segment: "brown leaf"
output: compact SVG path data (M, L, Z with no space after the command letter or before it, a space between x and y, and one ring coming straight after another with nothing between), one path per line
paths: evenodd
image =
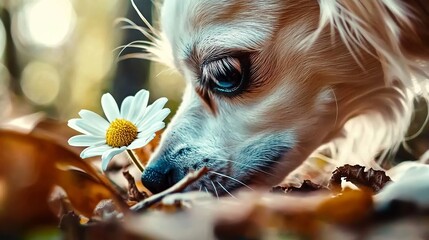
M30 134L35 134L40 136L44 136L67 148L78 154L79 154L82 148L74 147L68 145L68 140L69 138L78 134L78 132L69 127L65 122L63 122L48 118L43 118L36 124Z
M77 212L87 217L92 217L95 208L100 201L113 198L111 191L102 184L93 178L89 175L81 171L77 170L59 170L56 183L64 189L71 204Z
M89 211L90 207L95 207L94 202L106 197L112 197L122 211L127 211L128 207L120 196L105 177L98 172L89 164L83 160L76 154L48 137L37 133L25 134L4 130L0 130L0 171L0 182L5 182L4 198L1 202L0 221L2 227L14 226L15 228L55 221L55 217L48 205L48 199L54 185L58 184L62 186L67 193L77 211L89 216L93 210ZM80 168L87 173L78 173L74 171L66 171L71 168ZM85 204L79 202L79 198L89 201Z
M93 217L94 215L94 218L103 220L104 219L107 217L114 215L115 217L117 214L117 208L115 202L109 199L107 200L103 200L98 203L94 210Z
M62 216L60 220L59 227L63 232L63 235L64 233L66 239L82 239L83 233L82 234L83 231L80 222L80 218L75 212L71 211Z
M347 164L343 166L336 169L333 173L329 183L329 189L336 191L341 191L341 184L342 178L360 187L372 190L375 193L379 192L387 183L391 181L390 177L386 175L384 171L378 170L370 169L365 173L365 167L357 165L352 166Z
M77 214L73 212L69 212L61 218L60 224L59 226L63 233L62 238L66 240L87 239L92 239L115 240L119 239L124 240L128 240L149 239L146 237L138 237L131 234L123 228L123 224L117 221L99 221L89 222L85 224L81 224L82 220Z
M0 130L0 182L5 183L4 198L0 207L0 226L8 231L12 231L31 226L53 222L55 221L55 216L50 210L47 201L53 186L53 182L57 173L52 160L53 156L60 156L67 153L66 149L58 148L54 144L47 141L41 140L33 136L2 130Z
M360 223L367 219L373 211L373 204L372 195L369 191L351 190L346 190L340 194L321 203L316 211L319 218L324 220L330 222L338 224L355 224Z
M129 172L130 171L124 171L123 174L126 179L128 182L128 201L137 202L141 201L147 198L148 196L148 194L144 192L140 192L136 185L134 178Z
M75 158L66 158L62 157L56 161L56 165L58 169L66 169L72 167L78 168L82 170L87 174L105 187L111 194L112 198L118 206L121 211L127 211L128 207L121 196L118 190L116 190L105 176L100 173L93 167L88 163L79 157Z
M284 185L278 186L272 188L271 192L276 193L307 193L316 191L321 190L326 190L326 188L313 182L309 180L304 180L301 186L299 187L292 186L288 185Z

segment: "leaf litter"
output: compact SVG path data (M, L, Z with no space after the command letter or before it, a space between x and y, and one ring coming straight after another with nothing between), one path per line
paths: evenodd
M24 232L46 226L60 229L63 239L273 239L367 239L379 236L381 230L384 238L398 239L396 228L408 229L407 237L429 237L429 230L425 227L429 222L429 199L417 193L428 189L429 180L416 177L414 182L392 181L384 171L349 165L341 166L334 171L328 185L320 185L308 179L299 186L284 184L273 188L271 193L260 191L240 191L233 193L237 198L225 197L217 199L201 192L181 193L187 186L205 175L208 169L204 168L189 174L186 178L166 191L151 196L130 172L131 165L117 166L112 171L122 171L122 178L113 181L90 162L82 160L78 155L79 149L68 147L65 141L73 134L61 123L51 120L43 120L29 133L20 133L9 130L0 130L0 228L0 236L19 236ZM146 162L156 146L158 140L136 152ZM428 168L421 167L402 179L410 179L417 171L422 177L429 174ZM356 185L357 189L342 188L340 182L345 179ZM408 194L402 194L405 188Z

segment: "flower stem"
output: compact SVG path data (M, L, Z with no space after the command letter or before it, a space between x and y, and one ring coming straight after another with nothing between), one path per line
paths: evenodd
M143 173L143 172L145 169L145 168L138 158L136 154L132 151L134 150L127 149L126 151L129 157L136 167Z

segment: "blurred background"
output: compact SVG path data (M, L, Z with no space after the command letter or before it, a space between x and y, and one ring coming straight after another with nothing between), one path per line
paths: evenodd
M152 99L165 96L170 99L168 106L174 111L180 102L183 86L183 82L178 75L166 70L163 66L140 59L130 58L119 61L120 47L136 40L147 40L141 32L124 27L127 23L117 21L124 16L140 26L145 25L131 5L131 1L103 0L0 0L0 122L16 117L35 112L44 112L50 118L65 120L76 116L79 110L83 108L101 113L100 96L106 92L111 92L119 103L127 96L135 93L142 88L150 90ZM153 5L151 0L135 0L138 9L156 27L158 22L152 22L152 16L156 16L157 10ZM135 48L127 48L120 56L138 53L142 50Z
M50 118L65 121L76 116L80 109L87 109L101 113L100 95L110 91L119 103L128 95L132 95L142 88L150 90L152 99L164 96L169 98L168 106L172 111L172 117L180 102L184 83L177 73L161 65L141 59L125 57L122 61L119 57L141 55L142 50L138 48L128 48L121 52L121 47L133 42L148 40L140 31L130 28L128 23L118 20L126 18L140 26L146 27L130 0L0 0L0 124L10 119L40 111ZM426 126L423 133L404 144L396 157L400 160L418 159L429 147L429 132ZM159 7L154 5L152 0L135 0L136 7L156 29L159 23L151 19L157 19ZM428 114L426 101L416 102L416 117L411 125L409 136L419 133L427 120Z

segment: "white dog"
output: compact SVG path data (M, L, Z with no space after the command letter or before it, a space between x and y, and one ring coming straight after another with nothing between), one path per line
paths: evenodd
M188 188L188 190L206 189L219 195L244 186L270 186L277 183L299 166L314 152L329 149L329 155L340 163L351 162L366 164L377 156L382 159L402 141L412 118L413 100L419 94L426 94L427 62L429 55L429 2L424 0L190 0L164 0L161 17L162 33L148 27L153 43L145 47L150 58L174 67L185 77L187 84L182 105L165 132L160 146L153 156L142 178L145 185L153 192L164 190L179 180L188 172L206 166L211 170L208 175Z

